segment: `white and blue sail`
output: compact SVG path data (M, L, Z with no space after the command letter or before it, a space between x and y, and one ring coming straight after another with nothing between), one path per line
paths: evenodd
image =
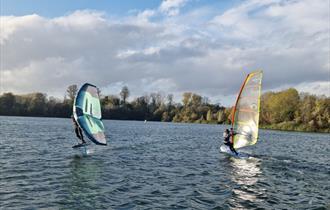
M79 90L74 101L73 108L73 114L75 119L84 132L87 137L94 143L98 145L107 145L106 138L104 132L104 126L102 121L101 106L100 101L99 92L97 87L91 84L85 83Z

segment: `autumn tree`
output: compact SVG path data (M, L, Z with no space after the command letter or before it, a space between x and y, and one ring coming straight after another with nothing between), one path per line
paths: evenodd
M182 103L183 101L183 106L188 106L190 102L192 94L191 92L185 92L184 94L183 92L183 96Z
M224 118L226 117L225 112L223 109L220 109L217 113L217 122L220 123L224 123L226 119Z
M210 109L209 109L207 113L206 120L209 122L213 121L212 120L212 113Z
M297 90L292 88L290 88L290 89L276 93L271 93L266 95L262 100L262 115L264 119L266 118L269 123L276 123L295 120L294 119L296 110L297 110L299 103L299 95Z

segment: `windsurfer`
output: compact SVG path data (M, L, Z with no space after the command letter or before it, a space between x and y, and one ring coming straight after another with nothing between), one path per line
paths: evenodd
M85 144L86 142L83 137L82 130L75 119L74 118L73 116L71 117L74 125L76 136L83 142L80 144Z
M233 152L237 155L238 155L237 151L234 149L233 144L233 139L235 134L236 134L233 130L233 128L231 128L230 131L227 129L225 130L223 134L224 140L224 144L228 146L232 152Z

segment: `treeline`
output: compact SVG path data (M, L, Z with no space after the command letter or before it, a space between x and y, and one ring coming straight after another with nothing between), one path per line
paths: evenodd
M304 93L299 94L297 90L292 88L279 92L268 92L262 95L261 102L260 122L262 127L267 128L285 130L307 131L316 132L316 131L323 132L330 132L330 98L323 96L317 96Z
M72 113L72 102L66 98L62 100L52 97L47 98L47 95L42 93L34 93L23 95L15 95L11 93L5 93L0 96L0 115L11 116L26 116L49 117L69 117Z
M188 92L183 94L181 103L175 103L172 94L166 95L159 93L153 93L138 97L129 102L127 100L130 94L129 89L125 86L118 95L101 95L102 114L104 119L129 120L142 120L172 122L207 123L230 123L228 117L231 112L231 107L225 107L218 104L210 104L208 99L197 94ZM286 130L330 132L330 98L323 96L322 97L299 92L292 88L278 92L267 92L262 95L261 102L260 126L266 128ZM0 115L56 117L69 117L72 113L72 108L73 100L77 92L77 85L72 85L68 87L66 97L62 100L52 97L48 97L42 93L36 93L24 95L15 95L11 93L6 93L0 96Z

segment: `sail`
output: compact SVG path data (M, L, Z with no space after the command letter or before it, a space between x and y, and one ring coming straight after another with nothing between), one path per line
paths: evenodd
M234 148L241 148L247 146L252 145L256 143L258 139L258 127L259 121L260 101L261 91L262 71L256 71L248 74L241 88L234 107L231 117L232 127L236 133L233 140Z
M86 83L80 88L74 101L73 107L73 111L74 117L86 135L90 140L96 144L101 145L106 145L106 139L104 133L104 126L101 119L102 119L101 112L101 108L98 91L97 87L93 85Z

